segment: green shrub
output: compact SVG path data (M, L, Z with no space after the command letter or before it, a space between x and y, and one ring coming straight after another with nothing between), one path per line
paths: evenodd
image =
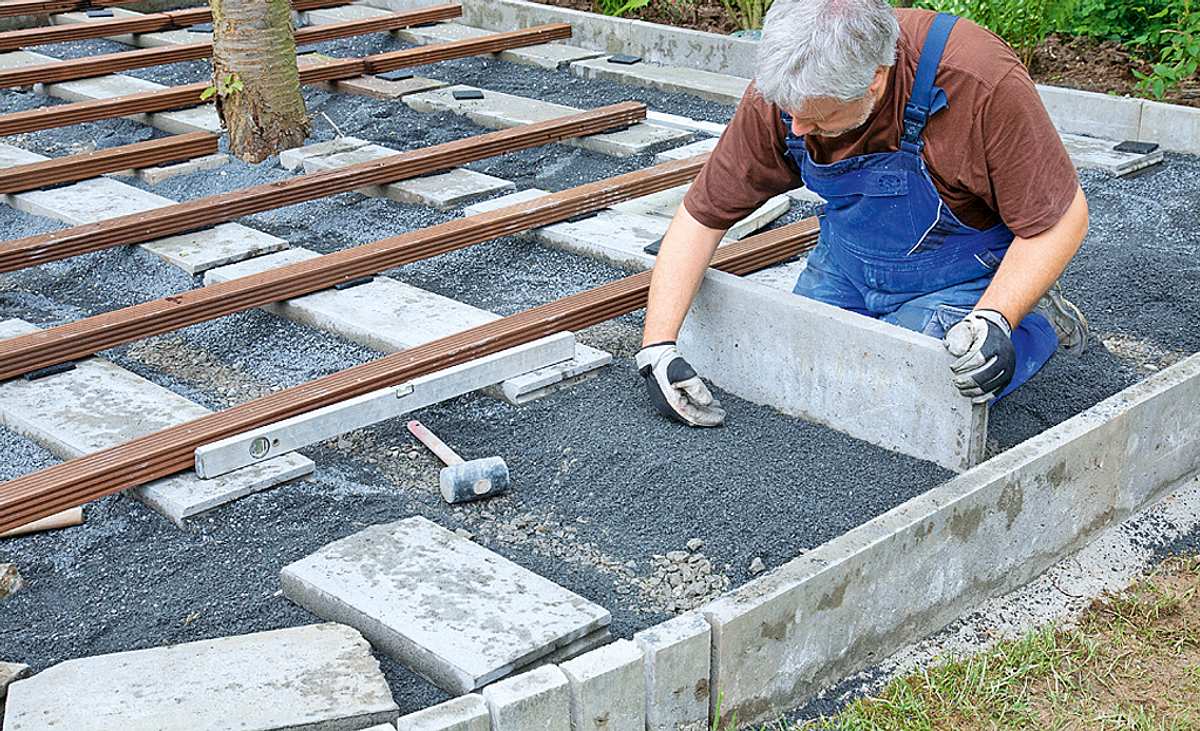
M594 0L597 11L607 15L620 17L630 12L644 7L650 4L651 0Z
M1072 18L1079 0L920 0L913 5L950 13L971 19L1005 39L1017 52L1024 64L1029 65L1035 48L1053 31L1060 28Z
M761 29L765 15L771 4L772 0L721 0L724 6L739 28L744 30Z
M1200 62L1200 7L1193 7L1193 0L1177 0L1151 16L1148 20L1170 24L1154 33L1133 40L1131 44L1139 47L1150 53L1148 60L1152 65L1148 74L1134 68L1133 73L1138 80L1137 89L1160 100L1170 91L1176 89L1188 80L1195 79Z

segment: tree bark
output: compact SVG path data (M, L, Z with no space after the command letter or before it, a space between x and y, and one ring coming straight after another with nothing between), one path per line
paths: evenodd
M289 0L211 0L214 30L213 65L217 110L228 133L231 152L244 161L257 163L282 150L303 144L311 128L300 88Z

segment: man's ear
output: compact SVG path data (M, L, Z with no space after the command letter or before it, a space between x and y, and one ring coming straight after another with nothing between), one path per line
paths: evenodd
M887 66L879 66L876 71L873 79L869 87L869 92L877 98L881 97L886 87L891 67Z

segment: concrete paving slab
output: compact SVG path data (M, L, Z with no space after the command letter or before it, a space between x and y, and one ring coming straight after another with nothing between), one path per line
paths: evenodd
M432 206L444 210L451 208L471 199L514 189L514 184L507 180L462 168L457 168L446 172L399 181L385 185L361 188L358 192L374 197L386 197L401 202ZM370 144L340 153L308 157L302 162L306 173L338 168L396 155L399 151L379 145Z
M307 23L313 25L325 25L350 21L376 18L391 14L386 10L353 4L336 7L311 10L304 13L304 17Z
M655 156L656 163L687 159L698 155L710 153L714 150L719 140L718 138L707 138L681 146L662 151Z
M571 731L569 680L556 666L546 666L489 686L483 691L492 719L492 731Z
M622 213L659 217L669 221L673 219L690 188L690 183L649 195L634 199L612 206L611 210ZM731 226L724 237L726 241L736 241L760 230L790 210L791 201L787 195L779 195L770 199L745 218Z
M1145 154L1119 152L1114 149L1119 141L1066 133L1062 133L1061 138L1074 164L1080 168L1095 168L1103 170L1114 176L1119 177L1162 162L1164 153L1161 149Z
M647 121L662 126L700 133L714 137L719 137L725 132L727 125L723 123L692 119L688 117L652 110L647 110Z
M138 169L137 174L140 179L151 185L155 185L164 181L178 176L214 170L226 165L231 160L230 156L222 153L207 155L171 164Z
M711 692L709 671L710 661L710 625L700 614L685 614L635 634L634 641L643 651L646 701L646 731L707 731Z
M56 25L95 22L96 19L91 18L83 11L58 14L50 16L51 24ZM112 7L113 16L111 20L127 19L140 17L145 14L117 7ZM127 45L136 45L137 34L125 34L106 37L110 40Z
M463 214L467 216L488 212L512 205L529 201L551 194L547 191L536 188L530 188L521 190L495 198L471 204L463 208Z
M619 640L613 643L561 664L560 668L567 677L570 685L572 728L577 729L606 729L610 731L646 731L645 685L643 652L638 645L628 640Z
M659 65L644 61L631 65L616 64L609 61L610 56L587 60L576 61L570 65L571 72L580 78L604 80L652 88L671 93L687 94L730 106L737 106L751 80L747 79L698 69Z
M338 92L370 97L380 99L397 99L410 94L419 93L446 87L447 83L438 80L415 76L407 79L397 80L390 80L379 76L365 75L357 77L333 82L333 89Z
M332 140L325 141L283 151L279 154L279 162L282 167L290 171L301 169L305 160L309 158L335 154L355 149L370 144L368 141L352 137L339 137Z
M126 75L116 74L37 86L47 95L71 101L83 101L108 98L165 89L165 85ZM220 133L222 128L214 106L210 103L191 108L147 114L130 115L131 119L142 121L155 127L176 134L197 131ZM189 42L199 42L199 38L192 38Z
M61 728L76 731L171 731L212 731L235 728L245 731L323 730L339 731L391 722L400 715L385 678L362 635L350 628L334 624L320 624L72 660L61 663L11 687L4 727L9 731Z
M21 663L7 662L0 661L0 707L2 707L2 703L6 698L8 689L11 684L17 681L27 677L31 674L31 670L29 666Z
M96 177L69 185L50 189L34 190L8 196L9 203L15 208L31 214L50 218L72 225L80 225L150 210L174 204L173 200L107 177Z
M601 260L626 270L639 271L653 266L654 256L645 253L643 249L661 238L670 222L662 217L603 210L595 216L574 222L565 222L537 229L532 233L537 240L548 245Z
M490 717L486 701L479 694L468 694L420 711L401 717L397 722L397 731L490 731Z
M519 666L609 624L609 611L420 516L376 526L331 544L312 555L284 567L280 577L286 596L315 614L360 628L376 649L391 656L451 694L468 693L513 673Z
M528 47L503 51L496 55L502 60L554 70L562 68L576 61L593 58L602 55L598 52L558 43L548 43ZM494 34L496 31L489 31L453 22L444 22L428 26L401 29L396 32L401 38L411 43L423 45L433 43L442 43L479 37Z
M66 460L91 453L209 413L209 410L104 359L92 358L78 362L72 371L32 381L13 379L0 384L0 421ZM138 487L131 493L178 525L196 514L311 473L315 467L311 460L293 453L211 480L201 480L192 473L183 473ZM20 320L0 321L0 339L36 331L36 327Z
M270 312L319 329L323 329L382 352L397 352L500 318L496 314L384 277L376 277L372 282L344 290L326 290L264 307ZM513 403L522 403L545 394L552 385L565 385L611 362L611 354L577 343L574 359L503 381L495 394ZM314 251L295 248L208 271L205 284L221 282L318 256Z
M447 88L403 97L404 103L420 112L449 112L463 115L482 126L494 129L502 129L576 113L581 111L571 107L503 93L483 90L464 85L456 85ZM639 123L623 131L570 140L565 143L616 156L628 156L650 151L660 146L687 139L690 135L686 132L643 123ZM482 90L485 98L474 100L461 100L453 98L453 91Z

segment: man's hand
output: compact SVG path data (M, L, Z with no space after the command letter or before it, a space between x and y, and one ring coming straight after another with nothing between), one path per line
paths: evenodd
M1011 340L1011 327L1005 317L998 311L987 309L976 309L951 328L944 337L944 344L949 353L957 359L950 365L954 376L952 380L963 396L971 398L974 403L984 403L997 396L1007 387L1013 378L1016 360L1014 347Z
M724 420L725 412L689 363L682 357L673 341L645 345L635 358L640 373L646 381L651 401L661 414L676 421L696 427L712 427L720 425Z

